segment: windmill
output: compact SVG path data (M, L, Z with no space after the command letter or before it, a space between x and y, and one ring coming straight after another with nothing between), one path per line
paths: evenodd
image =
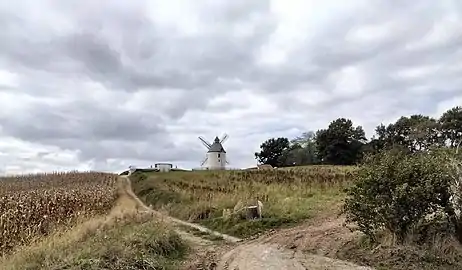
M226 168L226 164L229 164L226 157L226 152L223 147L223 143L230 137L225 133L221 140L217 136L212 143L207 142L203 137L199 136L199 139L207 149L206 157L201 164L201 168L202 167L208 170L221 170Z

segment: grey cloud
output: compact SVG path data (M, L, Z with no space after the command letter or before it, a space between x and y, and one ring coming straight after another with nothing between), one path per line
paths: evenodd
M215 15L210 24L211 30L208 34L190 37L175 36L175 32L166 32L146 19L146 14L136 14L130 9L126 12L109 12L84 23L81 30L61 36L51 32L47 38L19 35L18 30L27 31L27 28L21 28L25 22L18 18L8 21L8 25L15 25L3 31L2 40L6 41L2 46L3 55L12 63L21 64L27 68L38 69L54 72L79 73L84 74L113 88L133 91L140 87L160 88L165 87L189 89L207 88L211 94L222 86L217 82L218 76L231 77L241 77L252 67L253 55L256 49L264 43L274 28L274 24L264 19L258 21L255 33L248 37L242 38L231 37L229 33L235 23L245 23L251 14L264 12L268 7L267 1L257 1L253 3L239 1L233 4L227 4L231 9L216 6L217 10L223 10L222 17L212 9L203 11ZM75 18L77 24L87 17L83 16ZM5 28L5 22L0 27ZM23 50L25 45L29 50ZM215 30L214 23L218 25Z
M75 102L61 105L33 104L26 113L14 112L12 114L0 115L0 122L4 133L28 141L34 141L55 144L62 139L89 140L99 141L104 140L115 140L142 141L154 135L161 135L166 132L158 116L144 113L137 113L108 107L104 107L99 104L87 104L80 102Z
M79 149L81 152L78 157L82 160L90 160L103 161L109 159L118 159L123 160L129 158L154 162L161 160L175 162L185 161L185 157L189 160L200 160L203 156L204 152L199 150L201 149L175 145L171 142L160 141L166 138L152 137L150 139L143 142L115 141L101 141L97 143L80 141L68 141L65 143L71 146L79 144Z
M435 25L445 18L448 10L460 19L462 8L456 0L451 7L444 7L433 1L421 1L417 3L401 3L402 1L364 1L364 8L332 15L307 33L299 33L307 38L287 54L287 61L273 66L256 63L260 50L271 41L278 27L277 17L270 10L270 1L199 1L190 7L200 23L194 31L183 33L181 29L151 21L147 1L128 1L104 2L70 0L66 1L42 1L44 20L18 11L34 7L32 2L11 3L12 7L2 6L0 12L0 67L20 74L18 89L0 89L0 91L19 91L56 100L54 104L34 103L24 111L0 113L0 126L3 134L31 142L58 146L62 149L77 150L81 160L104 164L106 159L167 160L196 160L201 158L203 149L174 141L176 137L196 136L209 130L231 127L240 134L253 134L297 128L301 130L320 123L327 123L339 114L349 114L359 119L375 103L379 103L380 115L386 114L386 109L396 112L403 106L426 111L430 103L449 98L462 88L462 77L457 61L462 55L462 36L454 35L444 42L433 44L417 49L405 48L411 43L421 43ZM218 117L211 112L225 113L238 108L231 100L216 107L210 100L227 92L244 89L271 98L282 111L262 112L262 117L275 119L253 127L261 115L253 115L256 119L235 120L240 126L229 126L225 123L206 126L210 118ZM345 95L333 90L337 82L332 75L349 66L357 67L365 74L364 91ZM384 24L383 36L357 41L352 40L351 35L361 27ZM305 105L299 96L291 96L296 89L330 94L329 98L313 105ZM399 71L410 68L440 64L440 69L430 74L407 77L399 75ZM193 118L188 122L181 122L192 111L208 113L203 119ZM96 98L87 98L92 88L83 82L94 82L102 86L94 88ZM146 92L139 104L126 105L141 91ZM241 158L246 149L234 147L235 156ZM424 93L415 93L417 87L428 90ZM246 36L235 29L250 30ZM158 94L172 88L172 94ZM284 113L303 115L297 118ZM383 116L375 116L368 123Z

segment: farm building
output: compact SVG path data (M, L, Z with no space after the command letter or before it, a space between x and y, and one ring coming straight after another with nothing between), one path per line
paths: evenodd
M172 170L173 166L171 163L156 163L155 165L155 169L158 169L160 173L161 172L168 172Z

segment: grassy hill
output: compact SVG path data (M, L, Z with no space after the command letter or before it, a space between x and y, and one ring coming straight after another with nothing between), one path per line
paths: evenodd
M292 168L263 171L206 171L184 172L154 173L150 174L137 173L132 177L134 191L143 200L157 209L181 219L199 223L213 229L239 237L248 237L264 231L268 229L293 225L319 215L328 214L338 210L338 206L344 196L343 189L351 184L353 167L313 166L309 167ZM225 214L248 205L255 204L257 199L263 203L263 219L256 221L248 220L237 214L230 217Z
M153 208L183 220L199 223L212 229L239 237L252 237L274 230L271 234L264 234L263 241L273 242L290 249L313 253L354 262L358 264L372 266L378 269L461 269L462 248L454 247L453 243L441 243L429 246L407 245L397 245L385 237L383 242L371 243L359 233L354 233L344 226L343 219L339 215L341 207L346 196L345 189L351 186L355 180L356 167L340 166L306 166L304 167L280 168L275 170L169 172L171 173L139 173L132 176L133 188L137 195ZM257 199L263 202L263 219L249 220L240 214L228 215L243 206L255 204Z

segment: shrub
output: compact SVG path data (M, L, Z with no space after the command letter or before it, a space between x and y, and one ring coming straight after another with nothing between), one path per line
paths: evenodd
M424 152L409 154L403 152L395 151L393 152L384 152L367 158L357 172L357 182L348 191L343 210L347 217L347 222L353 222L357 224L359 230L369 236L372 240L376 240L377 232L385 230L391 233L399 243L403 242L408 234L425 218L440 211L453 223L452 219L455 215L453 206L451 202L451 184L454 178L453 171L449 163L448 155L438 151Z

